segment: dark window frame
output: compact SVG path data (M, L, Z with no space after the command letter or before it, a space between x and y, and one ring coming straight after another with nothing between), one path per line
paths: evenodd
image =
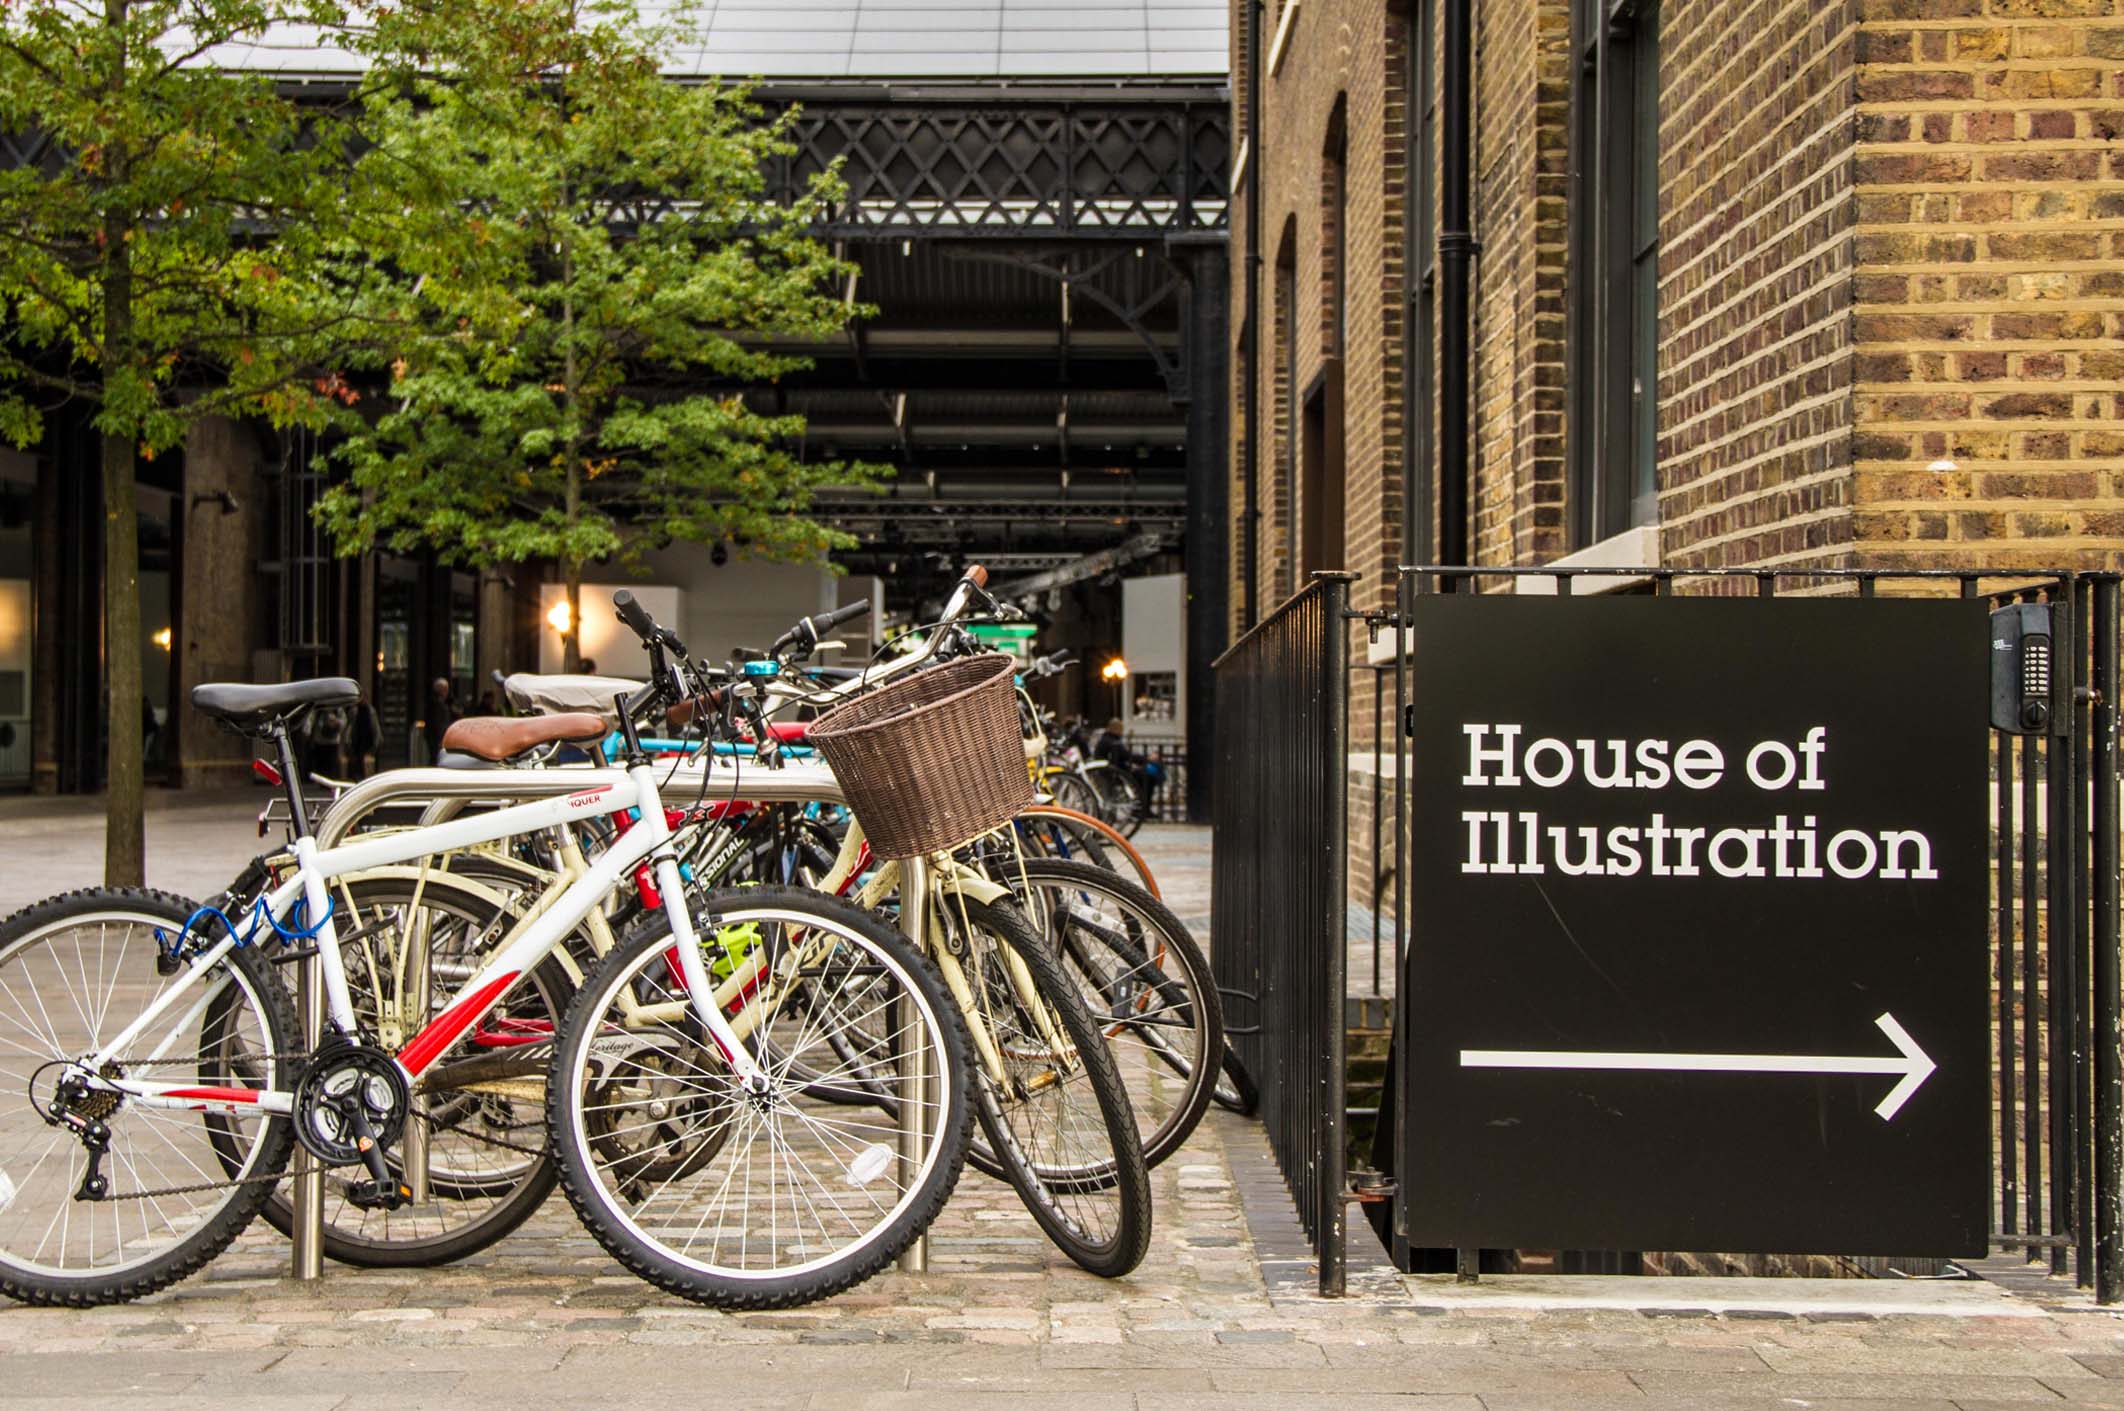
M1405 434L1402 557L1404 563L1430 563L1435 550L1435 365L1437 261L1436 219L1439 103L1436 44L1437 0L1412 0L1406 10L1411 31L1406 49L1413 79L1408 86L1414 111L1404 116L1413 138L1405 155L1407 165L1403 278L1403 334L1406 345L1403 425Z
M1570 530L1574 548L1586 546L1657 521L1658 104L1659 44L1657 0L1574 0L1572 7L1571 163L1567 329L1567 452Z

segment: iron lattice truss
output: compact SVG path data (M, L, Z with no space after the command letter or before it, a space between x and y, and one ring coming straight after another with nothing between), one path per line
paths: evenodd
M792 88L777 86L760 91L767 109L796 103L795 153L776 162L768 181L774 198L790 199L835 162L842 162L847 198L819 233L832 238L979 237L1012 239L1143 239L1222 232L1228 225L1227 181L1232 153L1228 99L1222 89L1062 91L1032 97L998 96L975 90ZM0 133L0 169L49 164L61 156L42 133ZM337 83L317 83L302 90L314 101L331 101L343 91Z
M1112 94L1082 99L949 101L939 98L858 101L827 92L802 95L795 130L798 151L774 175L779 195L792 195L836 161L842 161L848 197L822 233L838 238L938 236L1023 239L1142 239L1223 231L1228 221L1229 111L1221 91L1152 101Z

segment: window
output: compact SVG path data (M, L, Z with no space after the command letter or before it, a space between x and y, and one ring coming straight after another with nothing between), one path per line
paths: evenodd
M1296 261L1297 231L1294 217L1287 221L1277 254L1274 277L1275 326L1273 412L1277 458L1270 512L1280 529L1280 549L1273 578L1274 592L1271 603L1278 603L1297 590L1296 491L1299 451L1294 412L1298 389L1298 290Z
M1572 95L1572 169L1569 318L1571 523L1575 542L1582 547L1657 520L1658 222L1658 20L1656 0L1573 0L1573 44L1577 58Z
M1321 281L1323 351L1319 368L1303 396L1299 451L1301 476L1299 514L1301 575L1344 568L1345 433L1342 389L1347 340L1347 141L1343 103L1339 99L1329 122L1330 135L1323 156L1321 195L1322 260Z

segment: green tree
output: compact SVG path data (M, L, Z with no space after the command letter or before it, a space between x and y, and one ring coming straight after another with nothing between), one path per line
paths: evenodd
M101 441L108 750L107 882L136 885L143 876L141 676L134 479L136 462L180 444L190 424L204 416L266 413L278 420L317 418L332 398L307 372L317 339L347 316L313 291L299 294L300 268L339 211L338 147L264 78L220 73L201 61L215 46L255 37L275 21L333 22L330 5L298 0L11 0L0 4L0 131L50 138L44 162L0 171L0 434L23 446L40 437L45 413L65 402L89 406Z
M866 468L808 461L794 448L802 418L753 411L740 393L805 364L768 340L835 337L853 312L840 295L849 268L809 233L835 192L826 178L788 205L768 201L764 177L769 161L790 151L786 117L770 120L742 90L667 81L658 69L672 33L645 24L630 5L527 0L501 8L478 0L432 0L385 16L369 44L373 71L397 77L372 86L358 186L406 213L381 257L411 331L389 359L389 408L335 453L349 473L320 507L343 552L425 546L471 566L546 558L559 563L570 611L564 651L571 670L578 664L583 568L677 541L731 540L742 552L781 558L819 558L843 539L804 514L818 488L867 479Z

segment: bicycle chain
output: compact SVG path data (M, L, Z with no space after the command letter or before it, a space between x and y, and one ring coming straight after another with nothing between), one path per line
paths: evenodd
M219 1182L204 1182L134 1191L113 1192L103 1197L98 1203L154 1199L229 1189L248 1185L280 1181L291 1173L284 1168L277 1172L249 1177L233 1177ZM479 1135L463 1129L455 1129L459 1135L476 1142L536 1157L547 1155L544 1147L534 1148L495 1137ZM308 1061L312 1054L260 1054L245 1056L260 1061ZM134 1067L197 1063L191 1058L127 1060ZM424 1113L409 1113L409 1120L429 1121Z

